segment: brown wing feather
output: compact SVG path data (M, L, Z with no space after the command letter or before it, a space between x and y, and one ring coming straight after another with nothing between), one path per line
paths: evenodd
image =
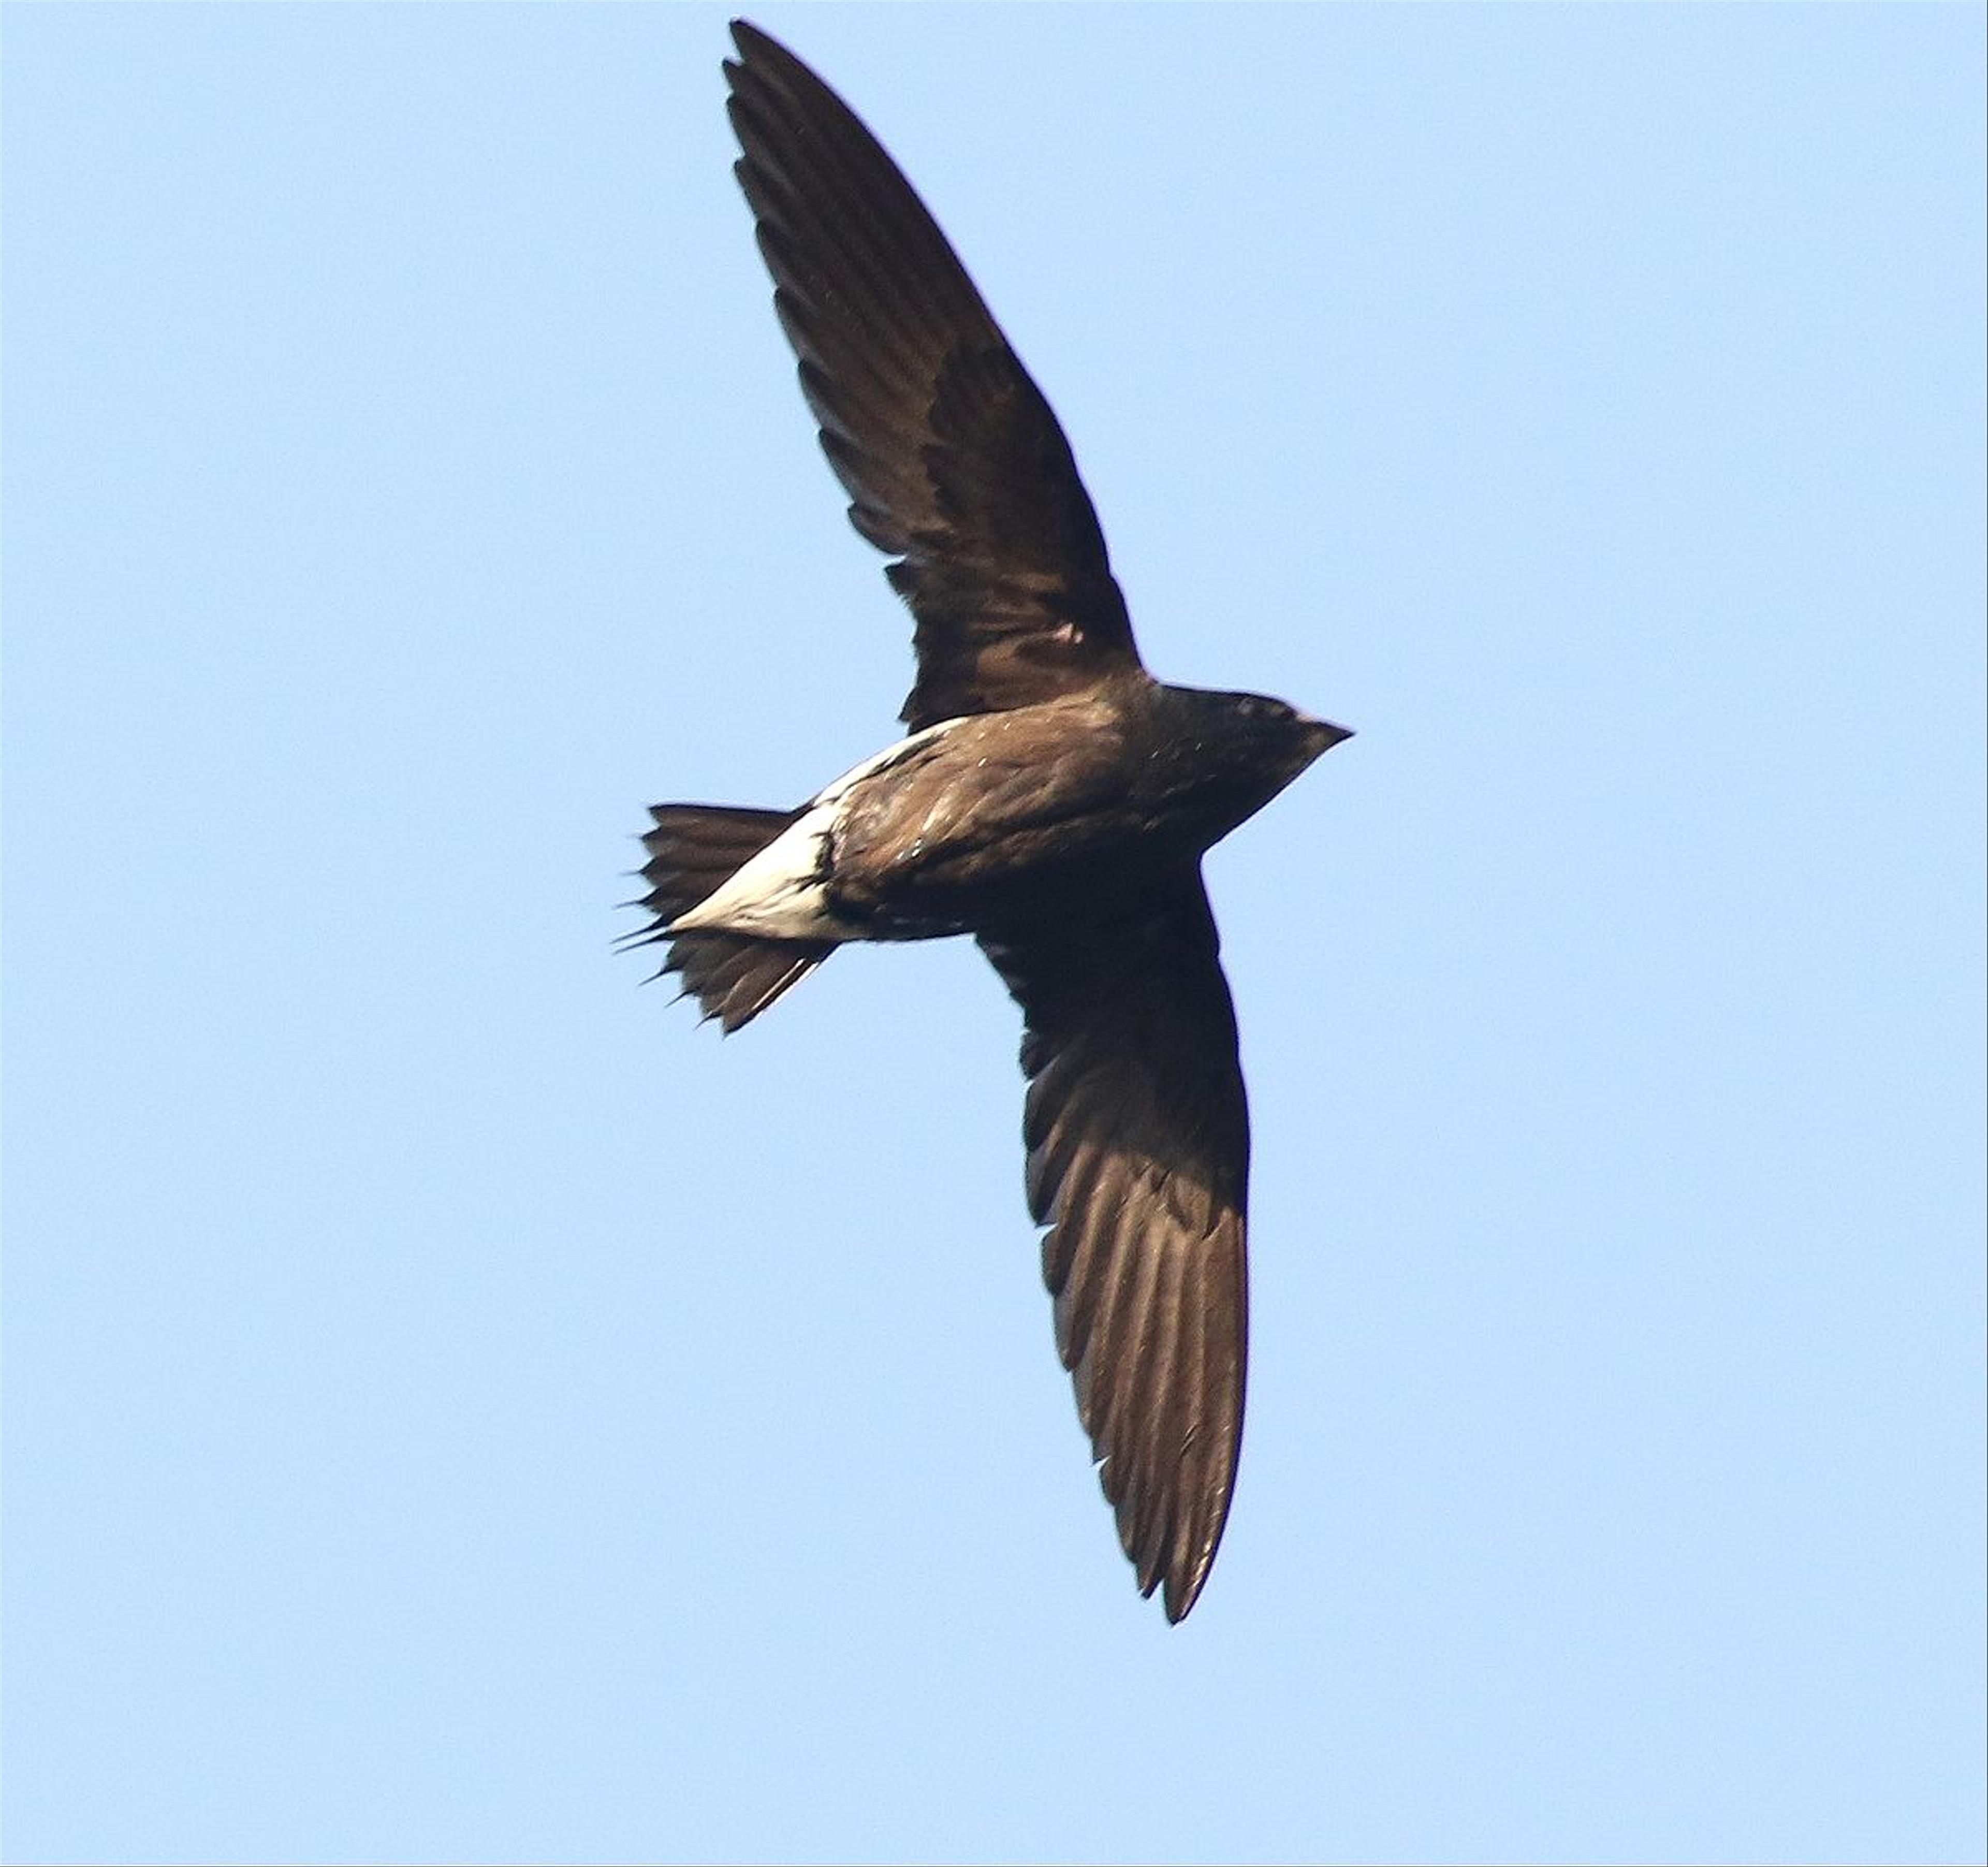
M1246 1338L1246 1213L1249 1135L1235 1024L1212 913L1196 871L1165 890L1089 927L982 938L982 945L1026 1013L1027 1189L1032 1214L1045 1226L1044 1276L1054 1298L1057 1344L1142 1592L1161 1587L1168 1618L1178 1622L1192 1608L1215 1558L1234 1486L1243 1412Z
M1023 705L1089 688L1138 663L1129 622L1094 512L1055 415L1002 333L937 225L886 152L833 91L776 42L742 22L733 25L739 62L727 63L732 120L743 153L735 171L756 218L760 247L776 285L776 310L799 360L800 381L830 462L851 497L850 521L867 540L898 559L888 574L914 610L919 674L901 715L915 729L952 716Z

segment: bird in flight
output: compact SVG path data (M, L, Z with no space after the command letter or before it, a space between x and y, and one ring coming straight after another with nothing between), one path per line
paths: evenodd
M1138 1586L1179 1622L1208 1578L1234 1490L1243 1413L1246 1331L1245 1240L1249 1125L1233 1012L1200 868L1201 856L1349 732L1271 698L1161 685L1143 666L1095 513L1060 426L929 212L883 147L826 83L776 40L740 20L726 70L743 188L806 398L857 533L891 559L885 575L913 614L917 678L900 715L910 732L793 810L659 804L644 840L649 922L631 941L666 944L664 967L729 1033L758 1015L847 942L973 936L1023 1011L1026 1200L1039 1226L1058 1348Z

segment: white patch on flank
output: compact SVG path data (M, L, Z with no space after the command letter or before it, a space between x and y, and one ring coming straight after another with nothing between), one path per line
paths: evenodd
M946 720L895 743L844 773L817 794L800 817L695 907L675 918L665 931L672 935L696 930L722 930L772 939L846 940L863 937L863 929L836 918L827 901L826 881L831 866L830 841L844 797L861 780L893 765L957 722Z

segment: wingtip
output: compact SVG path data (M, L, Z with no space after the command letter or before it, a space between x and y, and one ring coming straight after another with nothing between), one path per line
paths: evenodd
M743 16L733 18L729 22L729 31L734 46L742 60L770 50L776 52L785 50L779 42ZM728 68L735 69L728 59Z
M1215 1551L1212 1547L1182 1562L1165 1536L1141 1535L1121 1524L1121 1540L1128 1558L1134 1564L1138 1588L1141 1598L1150 1599L1158 1592L1168 1623L1178 1625L1193 1609L1212 1570Z
M1171 1574L1165 1579L1162 1595L1162 1606L1167 1620L1170 1625L1178 1625L1184 1621L1196 1604L1209 1573L1207 1566L1202 1566L1183 1580Z

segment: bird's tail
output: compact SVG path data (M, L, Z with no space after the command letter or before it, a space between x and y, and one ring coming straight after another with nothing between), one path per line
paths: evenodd
M666 931L671 922L702 902L796 819L801 812L673 803L651 807L654 827L642 840L650 859L640 872L650 891L635 903L654 917L649 925L627 939L629 945L667 942L668 955L658 974L681 973L685 995L695 996L706 1019L717 1017L727 1034L746 1023L817 966L833 949L835 942L766 939L726 932L695 930L673 935Z

